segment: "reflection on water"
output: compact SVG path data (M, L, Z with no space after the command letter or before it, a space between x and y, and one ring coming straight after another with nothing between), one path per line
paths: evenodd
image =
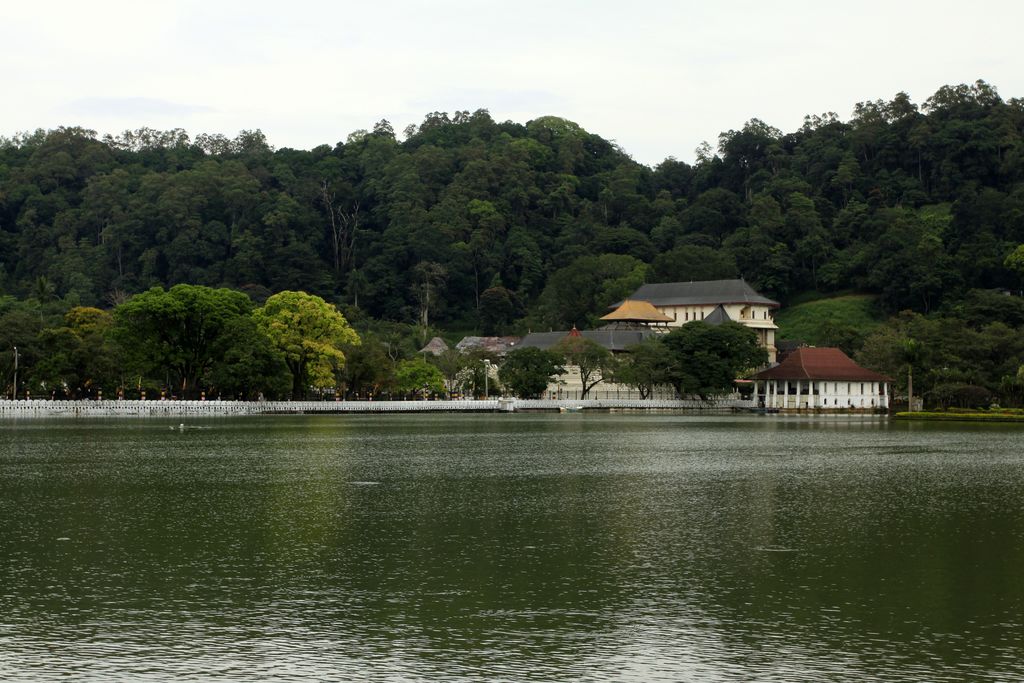
M1023 679L1024 459L1020 428L925 426L856 419L732 418L613 414L609 415L377 416L242 418L201 422L206 429L168 429L170 422L11 422L0 424L0 680L329 680L422 680L997 681Z

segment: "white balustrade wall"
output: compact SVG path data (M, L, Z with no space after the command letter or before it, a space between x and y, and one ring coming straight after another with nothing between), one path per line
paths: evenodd
M525 400L508 398L483 400L394 401L264 401L260 402L228 401L148 401L126 400L98 401L0 400L0 418L39 417L216 417L244 415L334 413L487 412L512 412L524 410L595 409L729 410L753 408L753 402L733 398L710 402L691 400L590 399L584 400Z

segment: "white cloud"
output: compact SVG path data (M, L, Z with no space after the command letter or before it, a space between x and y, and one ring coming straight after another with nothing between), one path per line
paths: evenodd
M160 99L141 97L87 97L70 102L62 108L62 112L77 116L95 117L102 119L149 118L188 117L197 113L212 112L212 108L206 106L175 103Z
M789 132L799 126L805 114L832 110L847 118L855 102L888 97L903 89L920 103L942 85L986 79L1007 97L1024 95L1024 71L1016 46L1024 4L994 1L901 3L866 0L855 5L814 2L584 2L580 0L499 2L385 0L377 3L325 2L185 2L158 4L101 0L92 3L54 2L43 13L35 3L5 8L5 24L14 27L0 56L6 106L0 109L0 134L56 125L81 125L109 133L147 125L232 134L242 128L262 128L274 145L307 148L344 139L348 133L387 117L399 130L434 110L489 108L496 119L525 120L550 113L575 120L587 129L616 140L638 160L653 164L670 155L689 160L696 145L756 117Z

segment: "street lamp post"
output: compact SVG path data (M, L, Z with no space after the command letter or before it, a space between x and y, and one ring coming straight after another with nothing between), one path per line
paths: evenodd
M14 375L13 396L13 400L17 400L18 386L18 373L19 357L18 348L14 345Z
M489 397L489 374L491 363L488 359L484 359L483 362L485 369L485 394L484 398L486 401Z

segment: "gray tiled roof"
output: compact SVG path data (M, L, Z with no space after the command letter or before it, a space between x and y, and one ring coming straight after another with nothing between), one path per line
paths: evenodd
M513 336L492 336L488 337L478 336L466 336L456 345L456 349L464 353L473 350L483 350L500 355L503 355L516 346L517 346L520 338Z
M712 312L702 319L702 322L707 324L716 326L728 322L734 322L727 312L720 303Z
M743 303L767 305L773 307L779 307L779 303L759 294L742 279L726 280L644 284L628 298L648 301L655 306L729 304ZM619 306L622 302L618 302L613 307Z
M638 344L646 338L658 333L648 329L633 329L629 330L615 329L600 329L596 330L580 330L581 337L591 340L612 351L622 351L631 346ZM569 331L553 331L555 332L531 333L522 339L516 348L531 347L547 350L556 345L569 334Z

